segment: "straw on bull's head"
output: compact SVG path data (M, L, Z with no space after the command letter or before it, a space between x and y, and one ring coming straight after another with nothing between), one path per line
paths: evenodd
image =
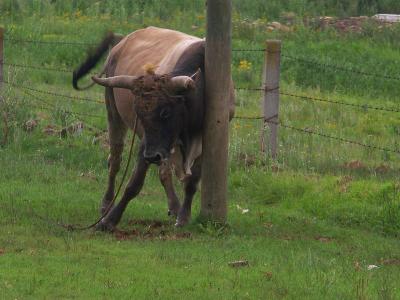
M150 162L155 163L159 163L168 157L172 148L179 138L184 127L183 123L185 119L185 101L183 101L188 92L195 89L198 75L200 71L192 76L182 76L160 75L147 71L145 75L139 76L122 75L105 78L92 77L93 81L106 87L130 89L134 96L134 108L144 130L144 138L145 144L144 157Z
M145 75L141 76L122 75L105 78L100 78L96 76L92 77L93 81L105 87L118 88L123 88L131 90L136 97L141 98L153 98L164 94L173 96L194 88L195 84L193 78L189 76L181 76L159 75L155 74L153 68L147 67Z

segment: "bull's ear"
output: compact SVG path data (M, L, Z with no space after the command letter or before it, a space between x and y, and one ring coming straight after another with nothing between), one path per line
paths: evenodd
M191 79L196 82L201 78L201 74L202 72L200 68L194 73L194 74L190 76Z
M195 88L195 83L191 77L187 76L175 76L170 79L169 86L168 86L170 91L175 94L179 94L191 90Z

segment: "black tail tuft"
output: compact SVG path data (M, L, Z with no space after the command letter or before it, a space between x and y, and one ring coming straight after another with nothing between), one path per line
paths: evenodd
M74 70L73 74L73 78L72 83L75 90L81 90L78 85L78 81L84 76L89 73L91 69L93 69L106 52L108 51L110 47L120 40L119 36L114 35L114 33L110 32L106 34L106 35L100 44L96 48L89 52L88 56L85 62L82 63L78 68Z

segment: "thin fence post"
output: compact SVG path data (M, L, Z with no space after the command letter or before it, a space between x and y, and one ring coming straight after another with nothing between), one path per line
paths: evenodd
M264 153L266 151L265 140L267 125L269 129L268 140L268 154L273 159L277 158L278 141L279 101L280 96L279 92L280 72L281 48L281 40L267 40L265 54L263 76L263 111L264 121L261 138L261 149Z
M0 101L2 101L2 94L3 76L3 70L4 54L4 50L3 52L4 46L4 28L0 27Z
M3 127L2 138L0 141L0 145L4 145L7 143L8 135L8 119L7 114L5 109L6 108L2 109L1 108L4 104L3 91L3 85L4 75L3 71L4 55L4 28L0 27L0 121L4 124L0 127Z

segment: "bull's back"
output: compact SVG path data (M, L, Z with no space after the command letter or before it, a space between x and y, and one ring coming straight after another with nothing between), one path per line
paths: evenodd
M143 66L147 64L154 65L156 74L164 74L172 72L178 60L187 48L191 45L201 40L201 39L179 32L171 30L151 27L133 32L129 35L113 48L110 54L110 60L115 60L115 69L113 73L108 76L119 75L134 75L139 76L144 74ZM125 89L114 89L114 97L118 111L125 123L132 128L135 115L133 108L134 97L130 91Z

